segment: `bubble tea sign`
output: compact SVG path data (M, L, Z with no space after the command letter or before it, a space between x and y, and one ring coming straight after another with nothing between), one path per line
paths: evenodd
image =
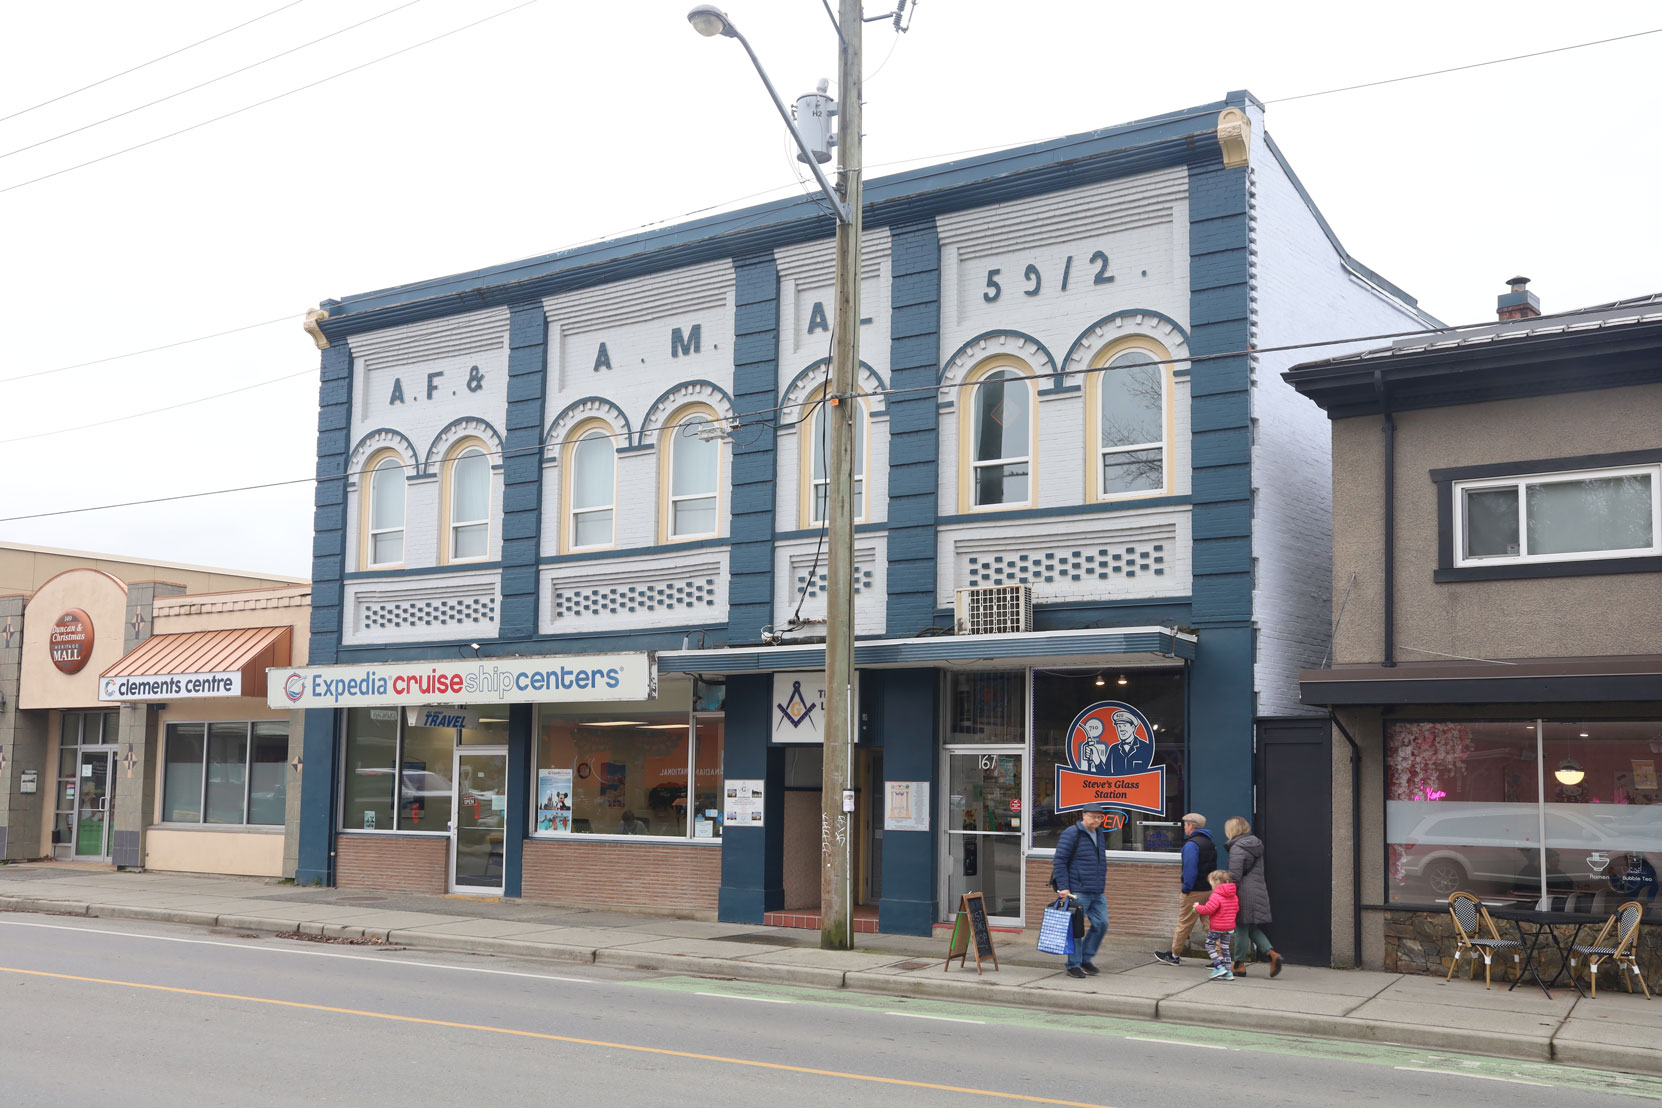
M1100 803L1122 811L1109 812L1104 823L1111 831L1124 827L1128 810L1158 815L1165 814L1165 765L1152 765L1154 752L1153 729L1140 711L1126 702L1106 701L1090 705L1075 718L1069 729L1067 743L1068 765L1056 765L1056 812L1069 812Z

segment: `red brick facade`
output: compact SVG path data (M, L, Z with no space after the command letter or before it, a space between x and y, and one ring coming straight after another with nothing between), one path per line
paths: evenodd
M1179 868L1168 863L1150 863L1109 860L1106 890L1111 935L1170 936L1181 899L1179 892ZM1055 895L1047 885L1051 872L1049 855L1028 857L1026 867L1026 926L1037 931L1045 906L1053 901Z
M529 840L525 841L521 892L525 899L595 908L609 907L713 914L717 907L721 873L720 844L593 842Z
M354 888L442 894L448 891L449 838L443 837L341 834L337 841L335 884L337 888L350 889Z

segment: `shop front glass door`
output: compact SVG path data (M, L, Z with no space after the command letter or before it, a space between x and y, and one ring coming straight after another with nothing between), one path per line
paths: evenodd
M946 897L942 907L950 918L963 893L982 892L988 916L1014 922L1022 917L1022 752L978 750L948 752L946 811Z
M507 754L504 748L459 747L456 756L452 864L452 890L500 894L503 889L504 855L506 828L506 772Z
M110 772L112 756L109 752L82 751L80 758L80 772L76 792L74 856L79 859L101 859L109 856L109 835L113 781Z

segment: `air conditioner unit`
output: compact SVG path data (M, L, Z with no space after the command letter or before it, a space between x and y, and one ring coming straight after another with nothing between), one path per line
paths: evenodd
M1032 587L1025 585L1001 586L957 589L954 596L955 630L958 635L1001 634L1032 632Z

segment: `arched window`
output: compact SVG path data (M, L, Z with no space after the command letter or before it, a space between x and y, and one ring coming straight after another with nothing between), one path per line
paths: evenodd
M367 486L360 494L367 492L368 508L365 563L367 567L395 566L403 563L406 492L405 467L397 457L385 455L371 469Z
M579 433L568 450L568 550L609 547L614 542L615 477L616 455L612 437L602 428L591 425L592 429Z
M479 445L468 445L454 454L447 464L446 483L446 497L448 509L448 562L461 562L484 559L488 556L491 477L490 463L484 450Z
M973 506L1018 505L1031 501L1032 454L1032 408L1031 383L1025 375L1011 368L998 368L986 374L974 385L969 405L970 477Z
M718 535L721 442L713 433L718 429L707 413L696 410L671 422L665 432L668 442L668 476L667 531L670 540L711 537Z
M829 490L828 461L830 453L830 427L826 416L835 414L824 401L824 390L811 402L811 416L802 424L804 471L807 475L807 525L819 525L827 520ZM864 520L864 470L870 430L869 415L863 402L854 401L852 511L853 519Z
M1161 492L1165 489L1166 383L1167 374L1161 358L1145 348L1135 347L1111 355L1096 377L1094 410L1097 422L1094 463L1096 498L1107 499Z

